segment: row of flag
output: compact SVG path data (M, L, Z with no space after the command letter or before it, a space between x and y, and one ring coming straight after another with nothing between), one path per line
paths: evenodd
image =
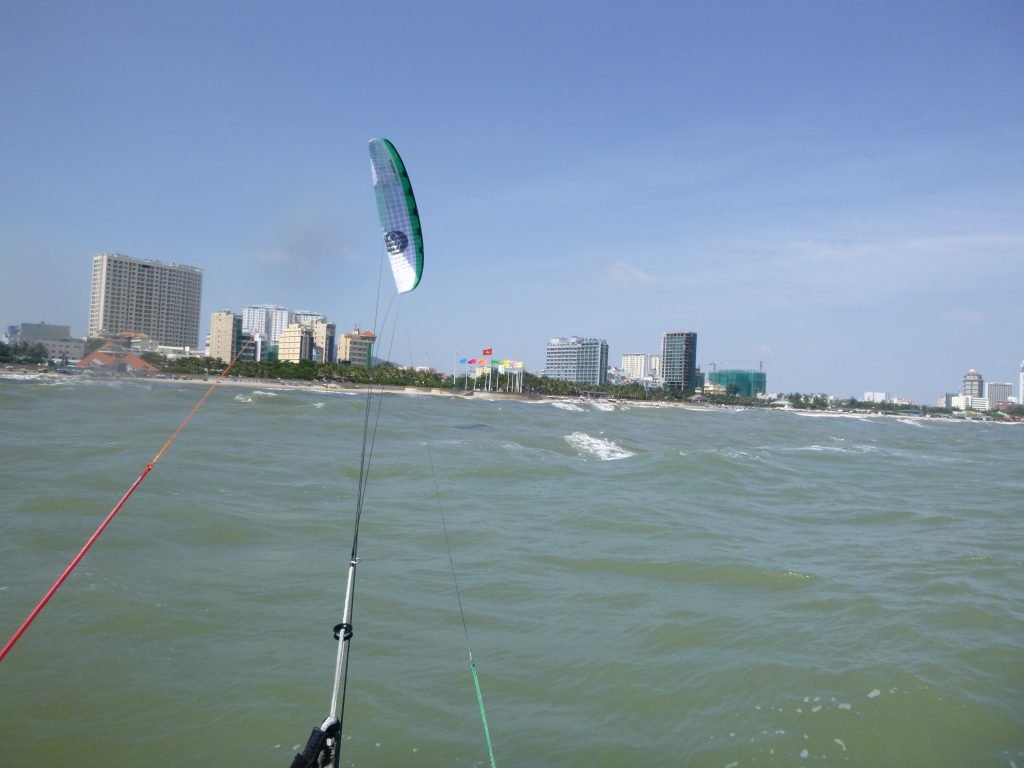
M523 361L493 359L480 357L482 358L462 358L458 361L460 365L477 365L520 369L523 368Z
M523 361L490 359L488 356L493 355L493 348L489 347L482 350L482 356L478 358L462 358L458 361L460 365L477 365L519 369L523 368Z

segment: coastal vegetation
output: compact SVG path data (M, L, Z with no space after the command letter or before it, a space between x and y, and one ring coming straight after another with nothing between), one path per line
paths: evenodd
M822 393L789 392L774 398L742 396L735 392L720 394L698 394L693 391L669 390L645 387L635 382L600 385L582 384L522 372L522 394L529 397L558 397L663 402L699 402L711 405L731 407L775 407L787 405L803 410L915 415L952 415L956 412L948 408L862 401L854 397L838 399ZM428 369L414 369L383 361L371 367L355 366L348 363L319 363L307 360L298 363L286 361L236 362L229 373L229 379L319 383L341 386L359 386L376 385L449 390L455 393L486 391L504 393L509 388L502 377L498 386L492 377L489 391L486 375L476 378L452 375ZM213 377L221 375L228 363L218 358L186 358L170 359L155 352L142 352L139 357L158 368L161 376ZM0 343L0 363L55 367L42 343ZM1003 418L1024 419L1024 405L1016 405L1007 410L989 412Z
M19 341L11 343L0 342L0 362L13 363L46 363L48 360L46 347L41 343L37 342L33 344L25 341Z

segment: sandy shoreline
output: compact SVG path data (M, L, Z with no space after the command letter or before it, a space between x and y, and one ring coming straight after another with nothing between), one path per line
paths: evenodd
M592 399L569 396L522 394L479 390L466 392L449 389L382 385L372 385L372 391L393 394L444 397L471 400L498 401L513 401L531 403L603 403L641 408L677 408L700 411L719 410L743 410L753 407L699 403L660 401L620 401L613 398ZM85 375L89 381L126 381L162 385L186 385L209 388L213 386L256 390L322 393L362 394L367 392L367 386L294 380L242 378L230 376L223 378L181 375L129 376L104 375ZM942 420L958 422L980 421L976 419L936 414L877 413L846 411L828 411L794 408L760 408L756 410L782 411L793 414L829 418L893 418L905 420ZM67 376L46 371L38 372L27 369L17 369L10 371L0 371L0 377L28 381L61 381L78 378L82 375ZM993 423L1023 423L1018 421L993 421Z

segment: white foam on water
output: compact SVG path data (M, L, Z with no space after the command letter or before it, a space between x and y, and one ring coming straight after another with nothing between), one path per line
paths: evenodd
M611 440L593 437L581 432L576 432L564 438L567 442L581 453L593 456L603 461L613 461L633 457L635 453L621 447Z
M873 689L872 691L868 693L868 698L877 698L881 693L879 689Z
M253 396L272 397L277 397L278 395L277 393L270 391L254 390L252 393Z
M582 412L584 409L579 406L572 403L569 403L557 401L552 403L553 406L562 410L573 411L577 411Z
M842 751L844 752L848 751L845 744L842 740L838 738L834 738L834 742L841 747Z
M241 394L236 394L233 399L238 402L249 403L253 402L252 398L247 395Z
M598 402L594 402L592 405L593 409L601 411L615 411L615 406L609 403Z
M324 407L326 403L322 402L318 402L313 404L313 408L314 407L319 409Z

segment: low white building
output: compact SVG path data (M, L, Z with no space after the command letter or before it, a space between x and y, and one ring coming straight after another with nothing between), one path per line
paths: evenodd
M956 395L951 398L951 408L959 410L965 410L986 411L990 409L989 399L970 395Z

